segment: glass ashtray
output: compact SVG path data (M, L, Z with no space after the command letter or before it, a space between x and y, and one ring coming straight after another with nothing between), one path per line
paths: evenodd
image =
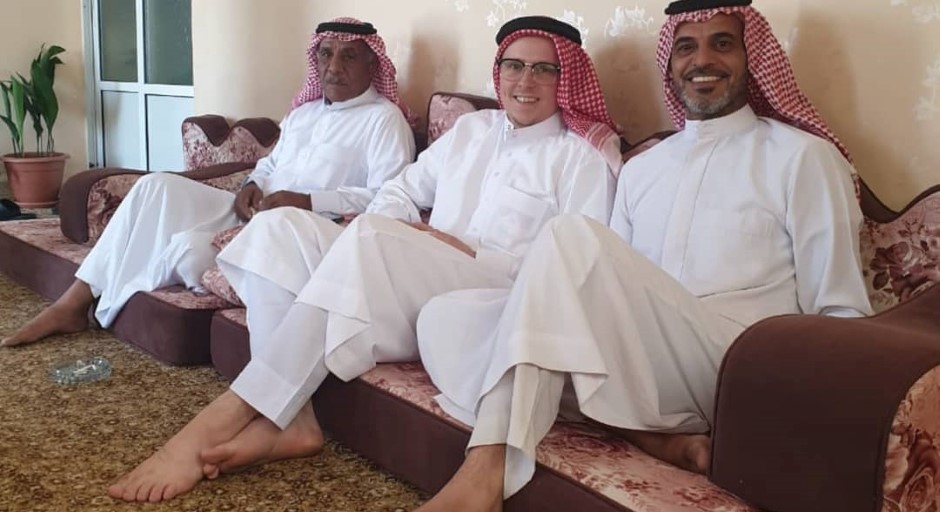
M112 367L111 363L106 358L99 356L91 356L93 357L82 358L70 361L59 363L50 370L49 376L52 381L61 385L74 385L95 382L107 378L111 375Z

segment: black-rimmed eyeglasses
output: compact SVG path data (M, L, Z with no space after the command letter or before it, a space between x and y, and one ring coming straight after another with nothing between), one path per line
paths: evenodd
M527 68L530 70L531 76L534 82L544 85L554 84L557 80L561 70L561 66L551 63L544 62L526 63L518 59L506 58L497 60L500 78L504 80L513 81L521 80Z

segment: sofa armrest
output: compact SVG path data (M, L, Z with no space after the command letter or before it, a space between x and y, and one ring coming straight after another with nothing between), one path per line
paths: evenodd
M95 243L112 215L135 182L148 172L137 170L118 168L105 168L85 171L77 174L66 181L60 194L60 207L61 229L64 236L77 243ZM236 162L220 164L178 174L217 188L233 192L237 191L254 164L250 162Z
M147 173L144 171L120 168L103 168L88 170L75 174L64 183L60 193L59 210L61 231L66 238L78 243L85 243L89 241L89 220L88 213L90 208L88 199L94 186L103 180L121 177L134 180Z
M904 455L919 456L929 447L931 476L929 502L933 503L940 493L940 461L935 448L940 437L940 402L910 400L915 385L931 373L936 382L940 353L940 287L933 287L920 295L881 314L863 319L845 319L808 315L791 315L765 319L745 331L727 352L719 374L709 479L759 507L779 512L795 511L806 512L842 510L879 512L887 496L884 487L888 484L904 485L909 463L897 454L899 443L908 446ZM910 425L914 417L920 433L928 433L928 445L910 435L902 440L897 437L903 425Z

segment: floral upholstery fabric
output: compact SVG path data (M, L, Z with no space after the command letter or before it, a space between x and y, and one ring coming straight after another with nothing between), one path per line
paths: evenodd
M235 290L225 277L218 265L209 268L199 281L205 289L214 295L223 299L229 304L225 307L235 306L244 307L245 305L235 292Z
M210 310L216 310L229 307L231 306L227 301L220 297L210 293L197 293L180 286L173 286L146 293L156 297L164 302L183 309Z
M121 202L141 175L134 174L112 176L99 180L92 187L87 198L87 218L89 237L87 244L92 245L98 240Z
M221 163L232 162L255 162L273 151L274 143L267 146L262 145L250 131L240 126L235 126L221 144L217 146L213 144L203 130L196 124L187 122L182 124L182 131L184 154L184 170L198 169Z
M430 100L428 110L428 146L432 143L452 127L458 117L469 112L474 112L478 110L471 102L463 98L442 94L434 94Z
M934 368L915 383L899 406L889 438L886 459L886 472L884 486L884 500L882 512L940 512L940 368Z
M213 239L212 244L216 249L220 251L231 242L244 227L244 224L223 230L217 233Z
M226 278L217 265L206 271L201 278L200 282L205 289L216 296L226 301L228 307L234 306L241 307L245 306Z
M243 307L243 303L226 278L217 265L204 272L200 282L205 288L212 293L226 300L231 305ZM244 225L240 225L218 232L212 240L212 245L219 251L225 248L238 233L243 229Z
M225 309L218 312L217 313L230 320L246 328L247 328L246 311L244 308L235 308L233 309Z
M237 193L241 188L242 184L247 176L254 170L252 169L245 169L245 170L218 177L201 180L201 183L223 190L234 193Z
M890 223L882 224L866 218L860 235L860 245L864 276L869 290L869 295L875 311L883 311L919 293L940 281L940 202L940 191L923 199Z
M90 246L74 243L63 235L60 228L60 222L58 218L48 218L44 219L11 221L0 222L0 230L26 243L76 264L80 264L91 250Z

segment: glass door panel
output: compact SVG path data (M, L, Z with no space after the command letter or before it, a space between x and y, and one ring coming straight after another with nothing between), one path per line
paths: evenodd
M98 15L99 23L101 80L105 81L126 82L137 82L137 76L136 0L99 0L99 10Z
M192 85L192 45L191 0L144 0L144 33L146 82L151 84Z

